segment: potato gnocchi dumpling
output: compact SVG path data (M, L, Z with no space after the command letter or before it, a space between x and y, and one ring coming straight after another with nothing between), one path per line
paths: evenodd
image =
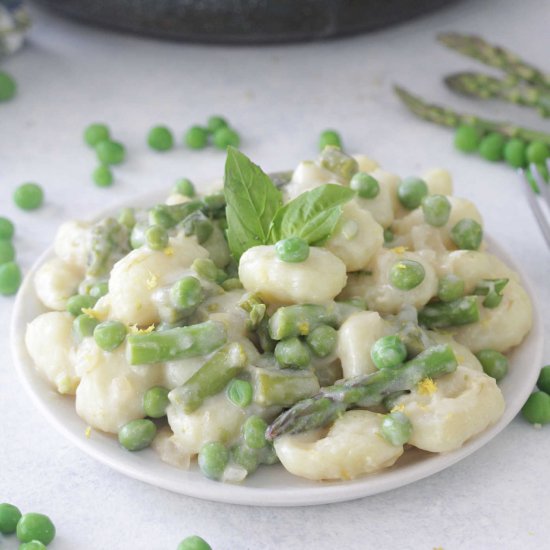
M265 173L237 150L229 149L224 179L217 182L225 191L188 197L173 191L166 201L146 208L128 209L95 223L65 222L55 236L54 255L35 272L34 289L45 311L28 324L25 344L38 372L58 393L75 394L75 410L88 427L118 436L120 445L132 453L149 446L171 467L188 468L196 462L204 476L221 482L240 483L260 468L279 463L291 474L315 481L349 480L408 462L399 458L413 447L434 453L454 451L498 421L506 406L497 382L512 368L505 355L524 340L532 325L532 305L518 274L484 248L482 216L471 201L453 196L452 176L444 169L429 169L421 178L401 178L365 155L350 156L337 147L327 147L315 161L302 161L293 172Z

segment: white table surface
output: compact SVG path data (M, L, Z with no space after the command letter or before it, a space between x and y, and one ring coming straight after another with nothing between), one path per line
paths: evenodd
M221 174L225 155L217 151L191 152L179 147L166 155L150 152L143 142L147 129L155 123L167 123L179 137L190 124L203 122L212 112L226 115L243 134L242 150L268 170L291 167L302 159L315 156L318 131L333 125L342 132L348 150L367 153L390 169L407 176L438 165L449 168L455 176L456 193L474 199L483 214L487 229L522 264L538 290L537 301L545 307L550 303L550 256L527 207L514 171L454 152L451 132L416 120L395 100L390 88L395 81L464 110L482 107L449 94L440 81L445 72L478 66L434 43L435 32L446 30L477 32L496 42L508 45L535 63L548 67L550 5L546 1L472 0L459 3L434 14L382 32L321 43L259 47L202 46L164 42L85 27L34 8L35 24L26 48L2 65L16 77L21 89L16 100L0 106L0 213L16 221L18 258L25 269L50 241L61 220L86 215L157 185L169 188L175 179L186 175L197 181ZM51 550L171 550L188 534L202 534L216 550L253 549L479 549L541 549L550 547L550 505L549 492L550 428L535 430L519 418L479 452L437 475L391 492L349 503L306 508L280 509L224 505L180 496L124 477L87 457L57 434L33 408L16 377L9 352L7 331L13 299L0 299L0 322L5 329L0 338L0 501L14 502L25 510L49 513L59 529ZM94 120L106 121L128 148L128 162L116 170L116 186L99 190L89 181L95 157L80 141L84 126ZM31 180L41 182L47 193L46 207L35 213L19 212L10 199L15 185ZM550 125L526 110L494 102L482 108L495 117L506 117L548 130ZM11 538L0 545L8 550L17 547ZM550 346L547 342L544 357L550 363ZM545 332L550 336L550 323L546 315Z

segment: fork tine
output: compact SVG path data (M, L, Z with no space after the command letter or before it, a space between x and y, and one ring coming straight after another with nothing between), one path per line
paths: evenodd
M536 219L545 240L550 249L550 226L532 188L525 170L521 169L519 171L525 183L524 190L527 200ZM546 182L545 182L537 170L532 175L540 189L547 186Z

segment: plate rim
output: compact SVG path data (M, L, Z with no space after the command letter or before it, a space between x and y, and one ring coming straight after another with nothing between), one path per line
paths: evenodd
M179 494L222 503L274 507L310 506L349 501L370 496L405 486L440 472L479 450L503 430L515 418L521 407L510 408L507 401L502 417L496 423L457 450L446 453L429 454L427 458L396 471L392 477L391 470L386 470L390 477L365 476L346 482L313 482L311 487L299 487L278 489L219 483L200 477L199 483L188 483L183 486L174 487L168 479L127 460L123 453L115 458L105 452L94 441L74 432L55 417L47 398L38 394L32 384L33 377L43 378L36 370L24 344L24 329L28 321L24 314L24 306L29 294L34 294L33 281L37 268L53 254L53 243L40 254L24 278L14 303L10 326L10 340L12 356L18 377L35 406L53 427L79 449L99 462L126 476ZM526 274L492 238L485 235L489 250L517 272L532 304L533 320L531 332L525 337L531 339L532 365L542 365L543 343L543 327L542 316L532 284ZM122 207L141 206L152 203L166 196L159 188L152 192L119 202L93 216L90 221L109 215ZM532 368L527 374L519 393L514 398L523 404L534 387L539 373L538 368ZM525 344L525 339L518 347Z

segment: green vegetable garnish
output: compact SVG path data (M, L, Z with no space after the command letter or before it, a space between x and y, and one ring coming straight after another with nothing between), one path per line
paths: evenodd
M198 126L193 126L188 129L184 136L184 141L187 146L192 149L202 149L206 147L208 143L208 130L202 127Z
M238 133L234 130L228 127L222 127L214 132L212 139L214 146L220 149L224 150L231 146L232 147L238 147L240 144L240 137Z
M162 126L154 126L149 132L147 136L147 142L150 148L159 151L165 151L170 150L173 146L173 137L172 133L168 127Z
M84 141L91 147L95 147L99 143L103 141L109 140L110 136L110 131L108 127L104 124L100 123L93 123L86 127L84 134Z
M23 515L17 524L17 530L16 528L17 538L24 543L36 540L41 542L45 545L47 545L54 539L56 531L55 527L50 518L45 515L37 513L28 513Z
M5 535L15 533L17 525L22 515L19 509L15 506L11 504L7 503L0 503L0 533L5 534Z
M309 246L306 241L298 237L289 237L279 241L275 244L275 248L278 258L284 262L295 263L299 263L305 261L309 256Z
M104 164L100 164L92 173L92 178L95 184L99 187L108 187L112 185L113 181L113 175L108 165Z
M124 146L120 142L109 140L99 141L95 147L96 153L99 161L103 164L114 165L121 164L125 159L126 152Z
M7 296L15 294L19 288L21 283L22 277L21 271L19 267L15 262L11 261L0 265L0 295Z
M342 148L342 141L339 133L336 130L328 129L321 132L319 138L318 147L319 151L323 151L324 148L328 146L333 146L337 147Z
M7 239L0 239L0 264L2 264L13 261L15 258L15 249L11 241Z
M0 71L0 102L11 100L14 96L16 92L17 86L16 81L7 73L3 71Z
M210 545L206 541L200 537L196 536L190 536L185 539L178 544L177 550L212 550Z
M35 183L26 183L19 186L15 191L13 196L15 204L20 208L24 210L34 210L38 208L42 205L44 197L44 193L41 187Z
M122 427L118 434L118 438L120 445L129 451L138 451L149 447L153 440L157 431L156 426L151 420L145 419L138 419L129 422Z
M15 230L14 225L8 218L4 217L0 217L0 239L10 239L13 237Z
M536 391L530 395L521 412L525 419L532 424L540 424L542 425L550 423L550 395L542 391Z

